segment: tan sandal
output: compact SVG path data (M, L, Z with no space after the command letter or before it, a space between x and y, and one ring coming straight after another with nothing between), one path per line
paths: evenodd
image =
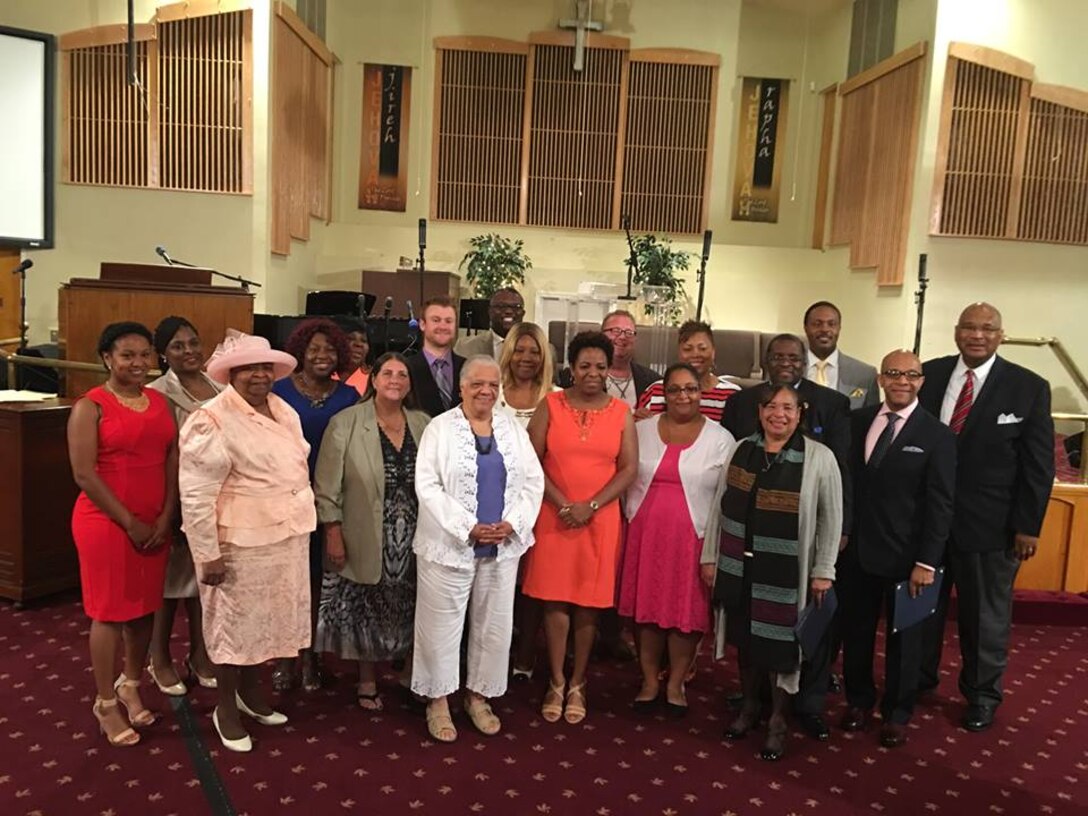
M565 693L565 682L557 686L549 681L549 687L544 696L541 708L541 716L546 722L553 723L557 722L563 716L563 704Z
M585 691L586 684L584 681L580 684L571 686L567 692L566 699L566 704L563 716L566 722L573 725L582 722L585 718L587 713Z
M126 710L129 721L133 726L151 726L156 720L154 713L145 707L140 699L138 690L141 684L140 680L128 679L123 671L115 682L114 687L116 698ZM121 689L135 689L134 699L126 700L121 694Z
M116 747L126 747L135 745L140 742L140 736L132 727L128 727L115 734L111 735L106 726L107 714L106 712L117 707L117 698L106 700L96 696L92 711L99 724L100 731L107 739L110 744Z
M427 706L426 720L429 733L432 738L439 742L446 743L451 743L455 741L458 735L450 714L447 701L445 711L439 712L434 710L434 702Z
M487 699L478 699L474 702L472 696L466 696L464 702L464 710L469 716L474 726L483 734L489 736L496 735L501 729L501 721L494 713Z

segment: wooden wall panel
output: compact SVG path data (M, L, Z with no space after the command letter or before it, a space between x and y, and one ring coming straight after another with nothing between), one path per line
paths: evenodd
M905 257L925 66L925 43L904 50L840 86L842 98L839 148L832 215L830 242L835 245L850 244L850 267L876 269L878 286L897 286L903 282Z
M1020 239L1064 243L1088 244L1088 113L1035 98L1030 100L1030 113L1022 194L1017 231Z

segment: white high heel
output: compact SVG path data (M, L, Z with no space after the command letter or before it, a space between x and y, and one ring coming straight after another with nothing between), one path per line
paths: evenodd
M275 726L282 725L288 722L288 717L280 712L272 711L271 714L263 715L251 710L246 704L239 693L236 692L236 704L240 712L256 720L259 724L269 726Z
M251 737L248 735L238 739L229 739L224 736L220 728L217 715L218 709L213 709L212 719L214 727L224 747L233 752L248 752L252 751L253 745Z
M160 682L156 676L153 664L149 663L147 669L149 675L161 693L168 696L175 697L180 697L187 694L188 689L184 682L179 679L177 682L168 686Z

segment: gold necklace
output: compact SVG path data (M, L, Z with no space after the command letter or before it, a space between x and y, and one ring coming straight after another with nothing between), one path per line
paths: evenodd
M122 406L130 410L141 413L147 410L149 406L149 399L141 388L139 395L135 397L130 397L119 393L106 382L104 386L105 390L109 391Z

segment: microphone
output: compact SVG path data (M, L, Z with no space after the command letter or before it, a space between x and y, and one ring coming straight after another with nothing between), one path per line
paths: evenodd
M624 214L621 218L621 228L626 231L630 229L630 215Z
M415 316L412 302L409 298L406 302L409 316L408 327L412 329L418 328L419 324Z
M703 242L702 258L704 262L709 259L712 239L712 231L708 229L704 231Z
M161 257L168 265L174 265L174 262L169 255L166 250L162 245L155 246L155 253Z
M421 218L418 222L418 243L421 250L426 248L427 244L426 237L427 239L427 219Z
M388 320L390 316L393 305L393 300L392 296L387 296L384 302L383 315L383 319Z
M17 266L12 270L12 274L22 274L34 265L33 261L30 259L25 259Z

